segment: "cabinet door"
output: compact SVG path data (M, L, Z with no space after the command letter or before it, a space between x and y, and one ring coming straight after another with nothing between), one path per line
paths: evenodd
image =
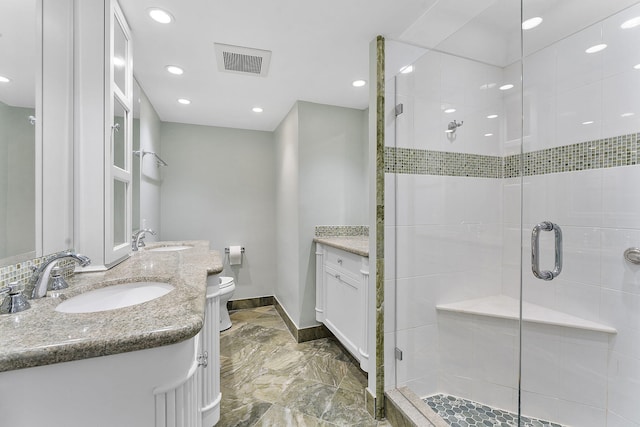
M110 18L107 33L106 59L107 77L105 85L106 111L105 178L105 264L110 264L127 255L130 249L131 228L132 180L132 162L133 86L131 33L120 8L115 0L109 1L109 14Z
M362 333L363 321L363 317L360 294L361 282L350 276L325 265L324 270L326 291L325 314L325 324L336 336L341 342L352 354L356 359L360 359L358 348Z

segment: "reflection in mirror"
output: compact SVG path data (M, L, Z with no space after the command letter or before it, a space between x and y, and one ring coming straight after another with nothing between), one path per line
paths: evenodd
M128 52L127 51L127 39L120 25L116 24L114 27L114 46L113 44L114 54L113 60L114 68L114 80L116 85L125 96L127 95L126 90L126 60Z
M132 168L132 230L138 230L141 228L140 223L140 180L141 176L140 165L141 161L140 150L140 103L141 91L140 87L134 78L133 91L133 118L132 147L134 154Z
M127 124L126 115L126 110L117 98L118 97L114 97L114 113L112 134L113 146L113 164L121 169L125 169L125 163L126 159L125 150L125 137L127 133L126 124Z
M35 118L36 48L36 0L3 0L0 4L0 27L3 31L0 35L0 93L0 266L7 265L34 257L36 248L35 223L35 137L36 133Z
M126 199L126 189L127 183L114 179L113 184L113 198L114 222L113 226L114 238L114 247L128 242L128 236L126 230L126 210L127 206Z

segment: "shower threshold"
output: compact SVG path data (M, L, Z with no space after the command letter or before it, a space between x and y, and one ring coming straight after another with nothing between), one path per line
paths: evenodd
M442 394L437 394L422 399L433 411L452 427L518 427L518 419L517 414L494 408L475 402L461 398ZM564 427L559 424L533 418L521 416L522 427Z

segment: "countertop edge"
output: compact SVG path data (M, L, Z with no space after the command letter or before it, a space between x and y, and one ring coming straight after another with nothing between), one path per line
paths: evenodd
M368 242L370 237L362 235L363 236L332 236L314 237L313 242L319 243L349 252L364 257L369 257Z

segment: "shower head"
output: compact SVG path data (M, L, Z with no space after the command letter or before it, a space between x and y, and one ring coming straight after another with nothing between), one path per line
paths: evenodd
M452 134L457 130L457 128L463 125L463 121L459 122L459 123L454 120L448 124L447 131L446 129L445 133Z

